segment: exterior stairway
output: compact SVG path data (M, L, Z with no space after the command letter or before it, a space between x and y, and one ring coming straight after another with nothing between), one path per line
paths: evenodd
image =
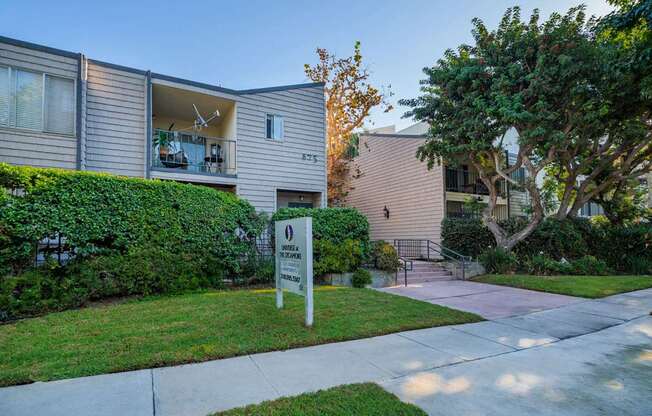
M439 281L455 280L452 273L445 268L441 263L416 260L412 260L412 270L407 270L407 283L410 284ZM399 270L397 282L399 285L404 284L405 278L404 270Z

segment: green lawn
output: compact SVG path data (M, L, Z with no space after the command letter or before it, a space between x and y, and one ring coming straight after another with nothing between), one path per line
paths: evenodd
M293 397L264 402L260 404L239 408L215 414L221 416L283 416L287 415L300 416L376 416L394 415L411 416L426 416L425 412L413 405L401 402L396 396L384 390L378 385L371 383L352 384Z
M412 329L479 321L479 316L398 296L365 289L318 287L314 295L314 328L304 328L304 300L298 296L286 293L284 310L275 309L275 295L273 290L216 291L136 301L121 304L60 312L0 326L0 386L170 365L184 363L361 338Z
M472 279L478 282L515 287L533 290L589 298L600 298L620 293L633 291L652 287L652 276L542 276L520 275L487 275Z

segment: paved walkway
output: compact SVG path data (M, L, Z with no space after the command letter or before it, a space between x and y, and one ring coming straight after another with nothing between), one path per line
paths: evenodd
M593 301L586 301L527 315L472 324L411 331L373 338L166 368L128 372L21 386L0 389L0 415L205 415L211 412L348 383L373 381L435 415L571 414L576 415L618 414L623 415L652 415L652 316L652 289Z
M378 289L384 292L406 296L411 298L445 306L478 314L487 319L495 319L522 315L585 301L585 299L568 296L474 282L457 280L422 283Z

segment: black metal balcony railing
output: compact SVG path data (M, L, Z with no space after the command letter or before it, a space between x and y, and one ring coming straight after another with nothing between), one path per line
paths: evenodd
M446 215L449 217L455 218L466 219L479 219L483 216L482 215L481 211L477 210L479 211L447 211Z
M489 193L485 185L480 181L479 176L475 171L464 169L456 169L447 167L445 171L446 179L446 191L468 193L473 194L488 195Z
M477 172L469 169L459 169L446 167L445 172L446 191L472 194L479 195L489 195L489 192L486 186L481 181ZM502 181L499 186L501 197L506 193L504 180Z
M172 131L155 129L152 140L152 168L213 175L236 175L236 141L204 136L197 133Z

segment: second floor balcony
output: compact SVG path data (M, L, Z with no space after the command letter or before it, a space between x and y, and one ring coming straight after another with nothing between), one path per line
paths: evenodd
M459 168L447 167L445 169L445 184L447 192L453 192L477 195L489 195L489 191L482 181L481 181L478 173L473 169L466 166ZM504 197L506 193L505 181L500 181L499 186L499 196Z
M186 173L223 176L235 176L237 172L236 159L236 141L221 138L204 136L199 132L173 131L155 129L152 138L152 150L151 164L152 169Z

